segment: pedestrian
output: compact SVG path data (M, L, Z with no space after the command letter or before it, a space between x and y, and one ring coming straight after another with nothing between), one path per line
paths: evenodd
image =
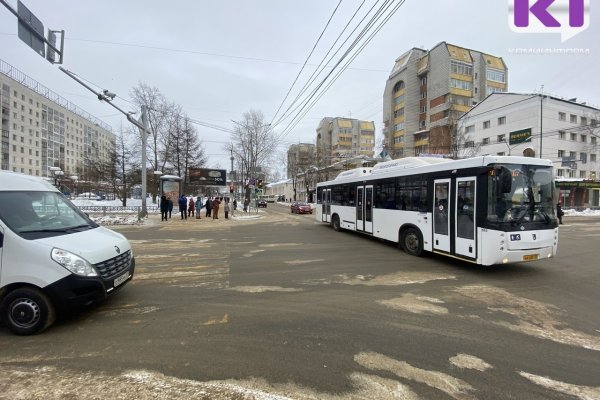
M208 196L205 204L206 212L206 216L207 218L211 217L212 207L212 201L210 197L211 196Z
M182 220L185 219L187 220L187 198L186 196L182 194L179 198L178 201L178 205Z
M162 195L160 199L160 203L161 221L165 221L167 220L168 208L168 203L167 199L165 195Z
M173 202L169 195L168 197L167 195L168 214L168 218L171 219L172 212L173 208Z
M558 222L559 220L559 224L563 224L562 219L564 213L562 209L561 204L562 203L558 202L556 207Z
M201 218L201 214L202 202L200 195L199 197L198 195L195 203L196 211L196 218L199 219Z
M212 212L213 220L218 218L218 214L220 203L220 201L218 197L215 197L215 198L212 203L212 209L211 214Z
M224 205L224 209L225 219L228 219L230 209L229 198L225 198Z
M243 211L246 212L248 211L248 207L250 202L248 199L245 199L243 205Z
M231 216L233 219L235 211L237 207L237 203L236 199L233 199L231 210Z
M188 207L188 216L192 216L193 218L195 211L195 203L193 198L192 196L189 200Z

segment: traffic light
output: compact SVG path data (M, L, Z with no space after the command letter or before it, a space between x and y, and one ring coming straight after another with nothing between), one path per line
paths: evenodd
M263 181L262 179L258 179L257 186L262 189L263 187Z

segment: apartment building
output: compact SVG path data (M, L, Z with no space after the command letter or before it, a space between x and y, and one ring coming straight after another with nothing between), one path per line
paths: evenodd
M502 58L477 51L442 42L430 50L414 48L397 58L386 84L383 103L384 136L388 154L393 158L399 158L427 153L438 154L452 154L452 133L458 118L491 93L508 91L508 70Z
M317 129L316 151L317 161L320 167L332 164L344 159L359 156L373 157L375 142L375 125L373 121L362 121L355 119L326 117L321 120Z
M539 157L552 160L560 198L566 206L600 206L600 118L600 109L578 102L574 99L565 99L554 96L539 94L495 93L488 97L460 118L457 126L463 145L460 151L463 156L478 155L505 155Z
M53 177L49 167L60 167L66 177L76 175L81 179L85 179L90 163L110 161L110 154L115 150L115 137L110 126L91 115L4 61L0 60L0 98L2 121L2 139L0 147L0 169L9 170L42 177Z
M306 171L307 168L315 165L315 145L311 143L298 143L290 146L287 153L287 178L289 179L295 176L299 173Z

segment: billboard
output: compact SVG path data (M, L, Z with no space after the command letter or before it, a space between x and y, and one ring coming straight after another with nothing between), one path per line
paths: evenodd
M529 142L531 141L531 128L526 128L528 129L524 129L516 131L510 132L509 137L509 145L520 144L520 143Z
M197 168L189 168L189 184L212 186L226 186L226 170L215 169Z

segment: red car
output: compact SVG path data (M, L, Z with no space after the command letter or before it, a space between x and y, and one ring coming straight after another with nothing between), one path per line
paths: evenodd
M306 214L304 213L311 214L312 214L312 209L310 205L306 203L302 202L295 202L291 204L291 213Z

